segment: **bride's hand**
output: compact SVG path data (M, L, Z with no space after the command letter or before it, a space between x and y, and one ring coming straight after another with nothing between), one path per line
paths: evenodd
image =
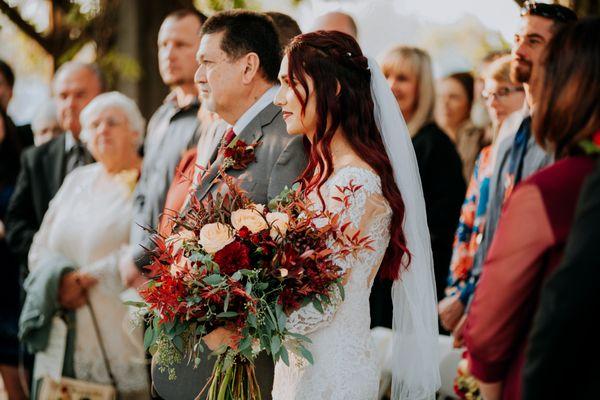
M208 334L203 337L203 340L207 346L211 351L214 351L223 345L227 345L227 346L232 348L236 348L237 346L236 334L234 330L223 327L220 327L215 329Z

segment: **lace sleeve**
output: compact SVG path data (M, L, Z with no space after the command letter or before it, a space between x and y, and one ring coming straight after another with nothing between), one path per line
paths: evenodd
M379 178L370 171L357 168L347 168L332 179L330 192L326 199L327 208L331 211L340 214L342 223L351 222L346 233L350 235L360 231L361 236L368 236L373 242L374 251L369 249L362 249L356 254L335 261L344 273L343 285L346 300L358 286L366 290L370 287L384 254L389 238L389 224L391 216L391 211L386 200L381 193ZM337 310L342 301L341 294L337 286L332 288L333 294L331 304L323 307L323 313L316 309L311 303L292 313L288 319L288 329L292 332L306 335L328 325L334 317ZM336 199L347 197L349 203L345 205ZM349 189L353 185L353 192Z

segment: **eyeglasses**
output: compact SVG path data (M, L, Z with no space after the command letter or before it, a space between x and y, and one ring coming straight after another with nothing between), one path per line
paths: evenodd
M521 16L529 15L538 16L564 23L578 20L574 11L566 7L555 4L538 3L534 1L526 1L521 11Z
M511 93L524 91L524 88L521 86L516 86L514 87L505 87L501 88L494 92L495 91L484 91L481 93L482 97L486 100L489 100L495 97L496 98L500 100L505 98L511 94Z

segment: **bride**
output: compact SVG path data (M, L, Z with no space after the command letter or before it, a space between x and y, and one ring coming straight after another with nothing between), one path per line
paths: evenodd
M374 279L393 279L394 325L392 399L433 399L440 380L438 371L436 303L432 262L422 190L415 157L409 134L396 102L377 65L367 59L354 39L344 33L319 31L297 36L287 48L279 74L281 86L274 103L282 108L288 132L292 134L303 134L310 150L308 166L300 178L301 185L316 207L324 207L340 215L342 222L349 222L352 229L370 237L374 251L366 250L338 262L344 271L345 296L321 313L310 304L288 316L288 329L306 335L313 341L308 347L314 358L314 365L291 355L289 366L280 361L276 365L272 397L276 400L330 399L364 400L377 398L379 373L370 336L369 295ZM350 186L355 187L348 204L342 205L336 198Z

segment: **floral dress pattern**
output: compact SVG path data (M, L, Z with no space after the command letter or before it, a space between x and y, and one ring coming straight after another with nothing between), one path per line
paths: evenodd
M484 229L489 196L489 186L493 168L491 161L492 151L492 146L490 145L482 149L476 161L473 174L469 184L462 208L453 246L453 251L447 283L446 296L452 296L458 294L463 304L467 303L475 287L475 280L471 273L475 254L481 241Z

